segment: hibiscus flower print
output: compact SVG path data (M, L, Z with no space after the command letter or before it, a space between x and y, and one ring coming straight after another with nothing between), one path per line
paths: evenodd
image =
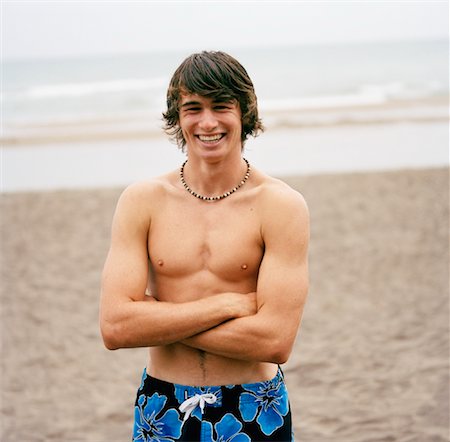
M212 442L251 442L250 437L246 434L240 432L243 426L241 422L234 416L230 413L226 413L221 420L214 425L214 431L212 424L206 421L203 422L203 428L204 432L202 440L209 440Z
M289 410L289 406L286 386L280 377L278 376L272 380L256 384L243 384L244 391L241 395L239 401L239 408L242 418L246 422L251 422L255 420L259 425L262 432L266 435L270 435L284 424L284 416L286 416Z
M181 436L182 426L182 422L176 409L169 409L163 414L162 412L167 401L167 397L154 393L150 398L143 394L139 396L138 403L135 407L135 424L133 434L133 442L157 442L161 441L168 442L176 441Z

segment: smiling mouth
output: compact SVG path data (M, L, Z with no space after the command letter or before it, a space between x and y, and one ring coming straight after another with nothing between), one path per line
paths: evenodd
M218 141L223 138L225 134L218 134L214 135L197 135L197 136L200 140L200 141L208 143L213 143Z

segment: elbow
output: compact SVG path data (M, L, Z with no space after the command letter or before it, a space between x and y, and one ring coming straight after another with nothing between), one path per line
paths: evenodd
M103 341L105 347L109 350L116 350L124 347L121 337L122 335L117 325L106 321L102 321L100 328Z
M278 350L274 351L270 358L270 362L280 365L286 363L289 358L291 352L289 351L281 350Z
M292 350L292 343L278 340L270 343L267 347L268 352L266 354L264 358L266 362L269 362L280 365L286 363L288 360Z
M119 349L121 347L117 342L112 339L108 337L103 336L103 342L106 349L111 351Z

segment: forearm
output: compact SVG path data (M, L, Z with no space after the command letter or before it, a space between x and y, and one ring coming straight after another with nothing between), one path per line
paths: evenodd
M107 348L112 349L132 347L147 347L165 345L180 341L189 337L200 333L231 319L253 314L256 310L255 298L254 294L223 293L189 302L182 303L160 302L151 297L143 301L123 300L101 310L100 319L103 338Z
M119 307L112 311L101 313L102 332L106 347L110 349L133 347L146 347L164 345L179 341L209 329L237 316L237 312L224 295L216 295L207 298L185 303L158 302L152 298L142 301L129 301L121 303Z
M296 335L297 325L293 324L285 328L278 326L275 322L266 320L260 313L255 315L234 319L191 337L185 339L181 342L191 347L228 358L255 361L279 363L284 363L287 359L290 353Z

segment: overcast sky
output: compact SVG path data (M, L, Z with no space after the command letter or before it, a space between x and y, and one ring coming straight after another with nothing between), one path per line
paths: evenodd
M448 1L338 1L310 1L278 2L248 1L244 2L180 1L176 2L136 1L39 1L1 0L2 10L2 50L4 59L38 57L50 57L174 50L230 49L244 47L336 42L354 42L448 38L449 30Z

